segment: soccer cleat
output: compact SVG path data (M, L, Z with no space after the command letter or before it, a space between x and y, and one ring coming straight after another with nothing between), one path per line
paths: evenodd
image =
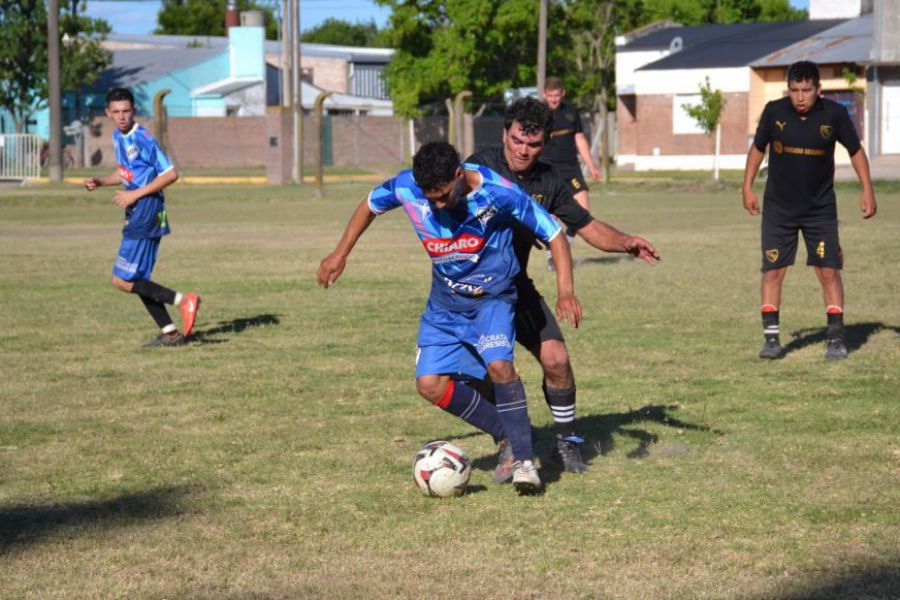
M148 343L143 344L143 348L168 347L175 347L184 345L188 343L186 338L178 332L173 335L163 333L156 338Z
M188 336L191 332L193 328L200 303L200 297L194 293L188 293L183 297L179 307L183 325L183 335Z
M512 481L515 489L521 495L533 494L539 492L541 488L541 481L538 472L538 468L531 460L515 461Z
M576 473L584 473L588 468L581 455L580 446L585 440L578 436L572 435L565 437L557 436L554 447L552 451L552 455L556 461L562 464L565 472Z
M492 482L496 484L500 484L509 482L513 476L513 472L515 461L512 453L512 449L508 439L504 438L499 442L498 449L498 460L492 478Z
M783 349L777 339L770 340L766 340L762 348L759 353L759 358L770 359L778 359L783 357Z
M826 360L830 361L846 359L848 356L848 350L844 340L840 337L835 337L828 340L825 356Z

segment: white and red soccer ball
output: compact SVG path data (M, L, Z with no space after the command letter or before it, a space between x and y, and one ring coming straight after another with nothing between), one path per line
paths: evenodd
M446 441L440 440L427 443L417 452L413 461L413 479L418 490L424 495L434 497L449 497L461 495L466 489L471 473L471 461L462 449Z

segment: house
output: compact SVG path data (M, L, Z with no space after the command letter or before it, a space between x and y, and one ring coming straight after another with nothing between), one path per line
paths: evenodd
M753 23L688 27L665 27L631 39L618 38L616 67L618 144L617 165L638 170L679 170L710 169L713 163L714 144L683 108L700 102L699 88L709 78L712 88L721 91L726 102L721 119L721 152L719 163L722 168L742 169L759 114L752 114L750 103L753 62L839 24L844 20L819 20L782 23Z
M707 169L713 165L713 143L687 114L683 106L699 103L699 87L708 77L713 88L722 91L726 101L722 117L722 146L720 164L723 168L743 169L747 150L766 102L784 96L786 67L799 60L811 60L820 65L822 94L845 105L870 156L900 151L900 135L889 135L891 131L900 132L900 50L896 50L900 28L897 3L883 0L812 0L810 6L811 20L788 23L758 23L680 27L667 23L617 39L618 165L638 170L663 169ZM895 50L877 67L872 56L879 27L885 32L883 47ZM839 146L835 156L837 164L850 163L846 152Z

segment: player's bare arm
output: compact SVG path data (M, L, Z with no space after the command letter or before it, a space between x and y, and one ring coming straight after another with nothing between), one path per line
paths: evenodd
M89 191L93 191L99 187L108 186L116 186L121 184L121 176L116 172L100 178L88 178L84 180L84 187Z
M575 144L581 158L588 168L591 176L594 181L599 181L601 178L601 173L594 163L586 137L583 133L576 133L574 137Z
M851 163L856 173L862 187L862 193L860 197L860 209L864 219L868 219L874 216L877 211L877 206L871 179L869 163L864 149L860 148L851 158Z
M346 267L346 260L350 253L361 236L374 220L376 216L369 208L367 199L360 203L351 217L340 240L337 245L336 249L321 261L317 274L317 283L326 289L335 283Z
M582 308L574 293L574 279L572 269L572 261L568 243L564 235L558 234L549 243L550 251L556 266L558 295L557 299L556 312L558 318L569 323L576 328L580 325L582 317Z
M750 215L756 215L760 214L759 204L758 199L752 188L754 180L763 161L764 155L755 145L751 144L746 160L742 190L743 202L744 207Z
M113 198L113 203L121 207L125 208L135 203L143 197L157 193L175 182L179 176L174 167L159 175L146 185L134 190L118 190Z
M643 238L627 234L604 222L594 219L587 225L579 229L576 233L590 245L605 252L616 252L627 253L652 265L660 260L660 255L651 243Z

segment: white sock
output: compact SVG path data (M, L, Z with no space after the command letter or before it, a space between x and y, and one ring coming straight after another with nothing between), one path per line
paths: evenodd
M183 294L179 292L176 291L175 296L174 304L175 306L179 306L183 298Z

